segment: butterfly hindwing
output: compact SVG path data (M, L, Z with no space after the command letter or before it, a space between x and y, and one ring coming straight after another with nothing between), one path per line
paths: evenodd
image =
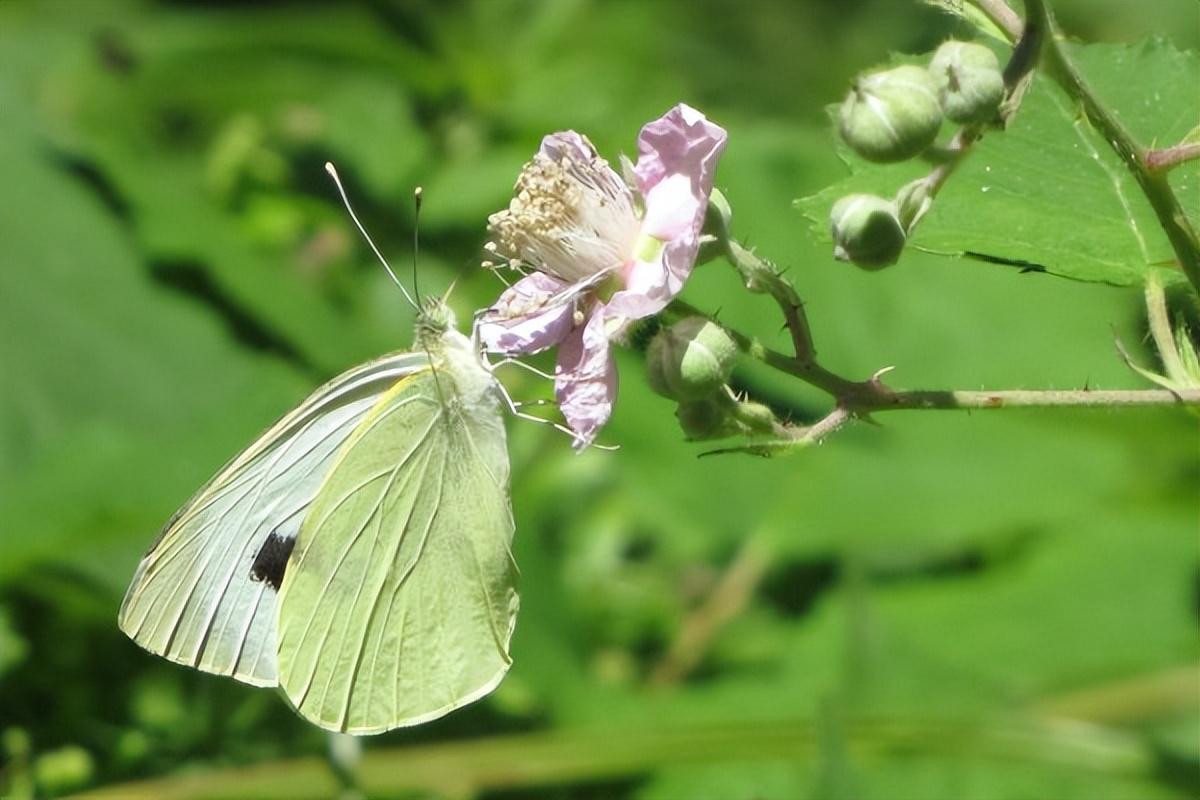
M302 520L343 443L385 392L405 376L428 367L425 354L404 353L389 356L347 371L322 387L230 462L176 514L140 563L120 610L119 627L141 646L168 659L261 686L276 685L276 595Z
M504 430L492 378L473 360L450 361L409 376L380 399L343 446L303 524L279 596L279 684L302 716L325 728L366 734L432 719L483 696L497 684L510 665L508 647L517 612L516 569L510 550L513 526L508 494L508 465Z

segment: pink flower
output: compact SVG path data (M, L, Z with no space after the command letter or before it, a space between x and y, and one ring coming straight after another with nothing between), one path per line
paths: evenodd
M557 399L568 425L577 434L576 447L586 447L609 418L617 389L617 375L609 344L631 321L658 313L680 292L694 265L716 164L726 144L726 132L690 106L680 104L643 128L638 139L639 158L633 170L637 188L636 196L585 137L569 130L545 136L537 154L522 170L509 208L489 217L489 230L495 238L486 248L507 260L510 267L534 270L511 286L480 319L479 334L488 350L511 355L535 353L558 345L555 385Z

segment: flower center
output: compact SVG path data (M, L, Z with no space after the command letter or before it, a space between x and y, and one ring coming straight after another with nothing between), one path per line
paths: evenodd
M640 233L636 241L634 248L633 255L636 260L648 262L657 262L666 244L666 242L656 237L646 233Z
M588 149L560 147L554 158L542 151L524 167L517 182L515 195L508 208L489 217L489 229L495 238L495 250L506 257L519 260L538 270L572 283L621 267L633 257L638 238L639 224L631 192L607 163L583 140Z

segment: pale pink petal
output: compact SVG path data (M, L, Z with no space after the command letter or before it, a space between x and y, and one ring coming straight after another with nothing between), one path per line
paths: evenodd
M574 300L562 300L568 284L544 273L534 273L525 277L503 292L496 302L481 318L478 327L480 339L488 351L509 354L540 352L557 344L571 331L576 304Z
M669 176L679 174L689 178L692 195L698 200L698 209L701 215L711 191L717 163L726 144L727 134L723 128L708 121L702 113L684 104L678 104L662 117L644 126L638 140L639 159L635 167L640 192L647 198L656 185Z
M700 233L717 163L726 143L727 133L690 106L679 104L659 119L645 125L639 137L639 160L634 168L645 205L640 234L665 243L662 250L655 259L634 261L625 269L625 289L615 294L608 304L609 315L635 319L658 313L680 292L694 265Z
M590 141L584 136L574 131L562 131L544 136L539 149L540 154L547 156L556 162L561 161L564 157L574 161L586 162L598 156L597 151Z
M615 362L611 354L604 323L604 314L597 309L586 324L577 328L562 341L558 352L556 370L556 397L567 424L576 434L575 449L583 449L592 443L601 427L609 420L617 391L617 374Z
M702 197L694 192L691 178L681 172L666 176L644 193L645 214L641 224L641 233L666 242L693 231L697 218L702 220L704 208L712 186Z
M626 288L614 294L606 306L609 316L630 319L638 319L658 313L679 293L694 264L699 245L699 237L687 235L669 242L664 248L659 258L653 261L635 261L626 270L624 283Z

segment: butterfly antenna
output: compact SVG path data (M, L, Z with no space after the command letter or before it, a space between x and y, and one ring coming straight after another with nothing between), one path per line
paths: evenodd
M372 239L359 219L352 206L338 174L332 162L325 162L325 169L334 182L343 203L352 220L391 279L400 290L407 302L415 309L419 311L419 306L407 289L398 278Z
M423 191L422 187L417 186L414 191L414 214L413 237L412 277L414 294L419 301L420 295L418 284L419 238L419 230L420 214L422 205Z

